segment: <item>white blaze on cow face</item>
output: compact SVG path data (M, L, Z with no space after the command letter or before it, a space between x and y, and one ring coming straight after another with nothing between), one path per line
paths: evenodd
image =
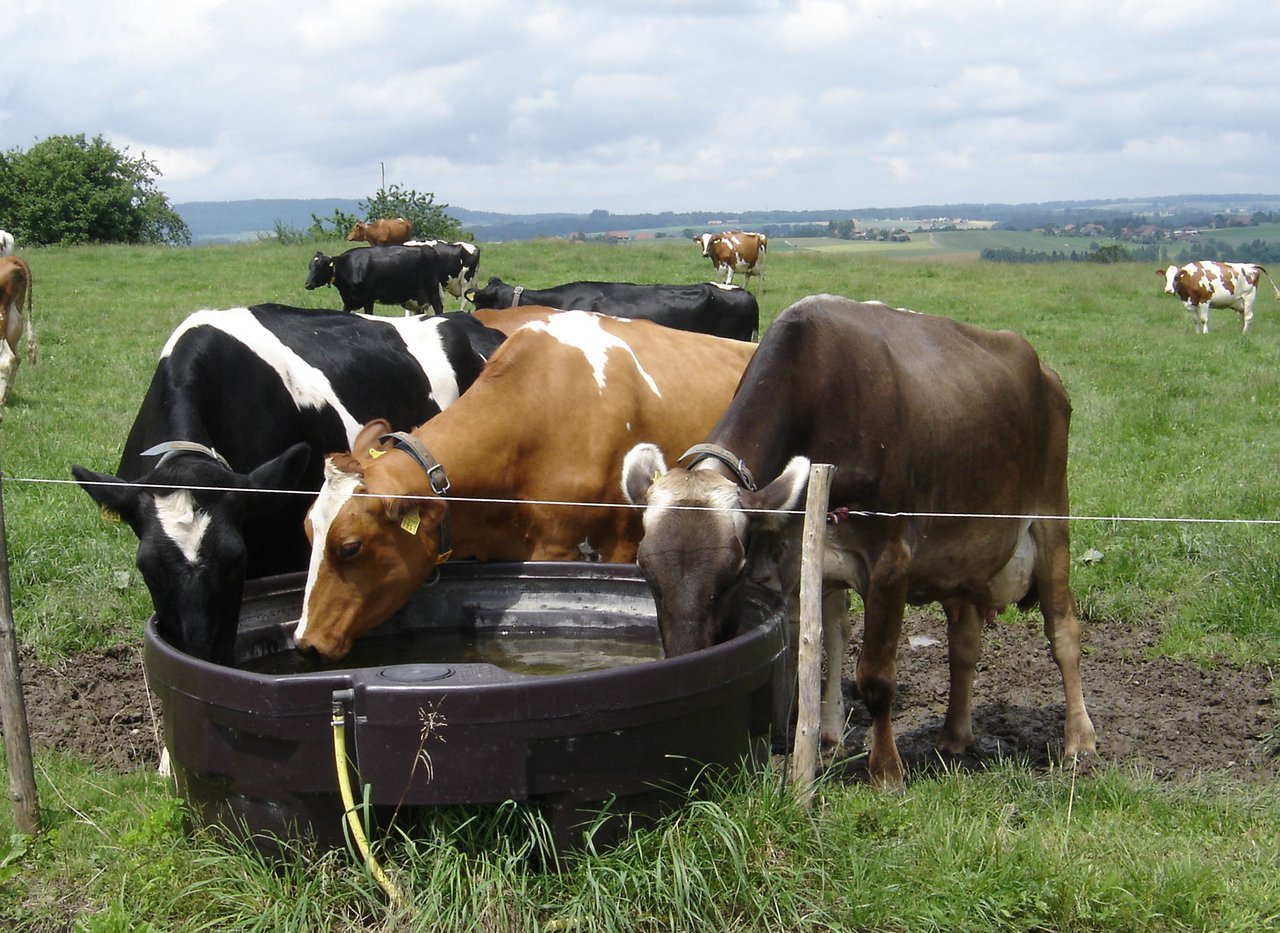
M330 461L326 461L324 483L307 517L311 534L312 548L303 600L302 612L295 631L295 641L300 640L305 633L308 623L308 610L313 587L325 558L328 533L334 519L359 490L363 479L359 474L342 471L335 468Z
M155 496L154 500L157 517L165 534L179 549L188 563L194 564L197 560L201 543L209 526L210 516L196 508L193 495L188 489Z
M609 351L616 349L628 354L633 361L638 372L655 395L662 398L662 394L655 381L644 369L632 348L617 337L607 332L602 325L602 316L596 313L573 310L550 316L547 321L535 321L523 326L527 328L545 332L563 344L580 350L591 367L600 394L604 393L606 385L605 370Z

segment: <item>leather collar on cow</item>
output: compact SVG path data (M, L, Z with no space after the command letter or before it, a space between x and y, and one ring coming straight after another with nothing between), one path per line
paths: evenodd
M714 444L705 443L695 445L678 458L677 463L689 459L687 468L691 469L703 459L714 459L725 465L734 475L738 484L749 491L756 491L757 487L753 477L743 460L724 448Z
M141 456L155 456L160 455L161 459L157 464L157 468L175 456L184 453L197 453L205 456L215 461L230 470L230 466L224 458L211 448L196 442L175 440L160 443L142 452Z
M380 441L402 450L418 463L426 474L433 491L442 498L446 497L450 489L450 484L444 468L419 440L406 432L393 432L381 436ZM442 563L448 560L452 553L450 512L446 508L439 527L440 542L437 563Z

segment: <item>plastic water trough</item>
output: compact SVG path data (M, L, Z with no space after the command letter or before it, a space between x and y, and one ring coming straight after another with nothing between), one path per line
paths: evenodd
M375 823L425 807L526 801L543 811L558 846L575 846L590 818L606 807L615 826L670 812L711 772L767 759L774 721L781 708L785 645L784 610L774 593L753 587L747 594L737 636L722 645L678 658L662 659L652 597L636 566L583 563L461 563L449 564L395 616L366 637L341 665L308 667L290 643L305 584L300 573L250 582L244 597L234 668L211 664L177 651L159 636L153 617L145 632L145 663L150 686L161 702L165 739L179 795L189 803L192 822L245 839L273 854L285 843L306 841L327 848L345 844L332 728L335 698L345 706L347 753L357 788L365 784ZM531 673L558 651L597 669L567 670L552 662L545 672Z

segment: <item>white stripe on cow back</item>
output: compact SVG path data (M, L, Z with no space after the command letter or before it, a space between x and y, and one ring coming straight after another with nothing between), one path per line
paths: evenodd
M356 493L362 480L360 475L339 470L333 467L331 461L326 461L324 482L308 515L312 530L312 547L300 618L297 624L294 637L298 641L303 635L308 625L308 609L314 584L325 555L328 533L334 519Z
M616 349L623 351L631 357L637 370L655 395L661 398L662 394L655 381L645 370L632 348L619 338L605 330L602 325L603 317L597 313L578 310L569 310L549 317L548 321L537 321L526 324L524 328L545 332L563 344L577 349L582 353L591 367L599 391L602 395L606 386L605 370L609 350Z
M259 322L248 308L241 307L223 310L204 310L193 313L174 332L162 350L161 359L168 357L179 338L189 330L199 326L207 326L220 330L243 345L274 370L299 409L320 409L328 404L339 415L349 440L353 440L360 427L341 402L328 379L322 372L302 359Z
M439 408L443 409L456 402L460 395L456 372L446 353L440 331L446 320L441 317L386 318L370 315L358 315L376 323L395 328L427 377L430 387L430 396ZM354 434L348 440L354 440Z
M155 495L154 500L157 517L165 534L178 548L188 563L194 564L197 560L201 543L210 523L210 515L196 509L194 497L190 490L180 490L175 492Z

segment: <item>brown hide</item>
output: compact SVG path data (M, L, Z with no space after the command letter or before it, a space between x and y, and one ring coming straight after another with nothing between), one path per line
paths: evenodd
M0 406L8 403L19 364L18 346L24 330L27 334L27 359L33 365L38 359L38 349L33 317L34 309L32 293L33 281L31 271L25 260L16 256L0 257L0 339L5 345L0 353ZM24 308L28 314L28 320L24 320Z
M312 510L313 557L298 644L334 659L346 655L356 637L387 618L425 582L439 558L441 518L450 511L453 557L486 560L633 560L641 533L638 510L544 503L625 503L618 480L624 455L636 443L649 440L674 457L706 434L728 403L755 345L580 311L568 311L518 329L491 358L481 376L455 404L412 433L445 469L451 486L446 500L433 496L425 471L403 450L380 451L377 426L358 440L353 457L331 459L326 485ZM348 498L338 508L325 493L358 479L357 491L373 494ZM333 515L322 538L315 527L319 515ZM603 360L603 389L593 368ZM476 503L467 499L518 500Z
M403 218L396 218L365 222L356 222L347 236L347 241L364 241L373 246L402 244L413 238L413 227L411 222Z
M509 336L517 329L527 323L534 321L545 321L550 314L560 313L562 309L539 306L520 306L513 308L487 309L477 309L470 313L487 327L498 330Z

